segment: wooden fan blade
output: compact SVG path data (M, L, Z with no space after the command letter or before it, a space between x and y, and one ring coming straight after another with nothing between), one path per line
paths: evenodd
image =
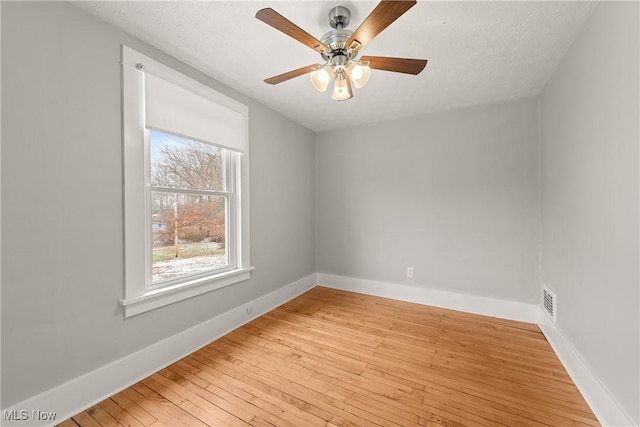
M307 66L301 68L284 73L264 80L266 83L274 85L281 83L288 80L311 72L322 67L320 64L315 64Z
M399 58L372 56L363 56L360 60L361 63L371 62L369 64L370 68L375 69L417 75L424 69L428 61L426 60Z
M280 14L271 8L266 8L258 11L255 16L258 19L278 30L320 53L330 50L327 46Z
M416 4L416 0L382 0L351 36L346 43L347 46L357 51L363 46L368 43L388 26L401 16L408 10Z

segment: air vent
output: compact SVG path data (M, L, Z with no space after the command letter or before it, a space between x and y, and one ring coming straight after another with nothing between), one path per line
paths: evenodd
M557 304L557 299L556 295L549 290L546 286L543 286L543 309L548 316L552 319L554 323L556 322Z

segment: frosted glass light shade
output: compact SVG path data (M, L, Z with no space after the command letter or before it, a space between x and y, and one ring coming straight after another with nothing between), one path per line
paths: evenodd
M356 88L360 88L364 86L368 81L370 77L371 73L371 68L367 65L362 65L354 62L349 65L348 69L348 73L350 77L353 81Z
M330 67L326 66L310 73L310 78L313 85L316 89L322 92L326 91L327 88L333 76L333 73Z
M347 77L343 76L338 77L334 82L333 92L331 98L339 101L350 99L352 96L350 85Z

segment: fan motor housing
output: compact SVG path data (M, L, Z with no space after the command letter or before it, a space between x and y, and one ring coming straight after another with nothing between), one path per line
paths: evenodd
M330 50L321 54L324 60L327 61L332 57L336 55L344 55L350 58L356 55L358 53L351 49L347 49L346 44L347 41L353 32L349 30L337 29L328 32L322 36L321 41L323 44L330 48Z

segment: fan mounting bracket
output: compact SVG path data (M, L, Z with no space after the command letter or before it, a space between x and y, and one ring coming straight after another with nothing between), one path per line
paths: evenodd
M350 16L351 14L349 9L343 6L336 6L329 11L329 23L332 28L337 29L342 29L347 27L350 21Z

